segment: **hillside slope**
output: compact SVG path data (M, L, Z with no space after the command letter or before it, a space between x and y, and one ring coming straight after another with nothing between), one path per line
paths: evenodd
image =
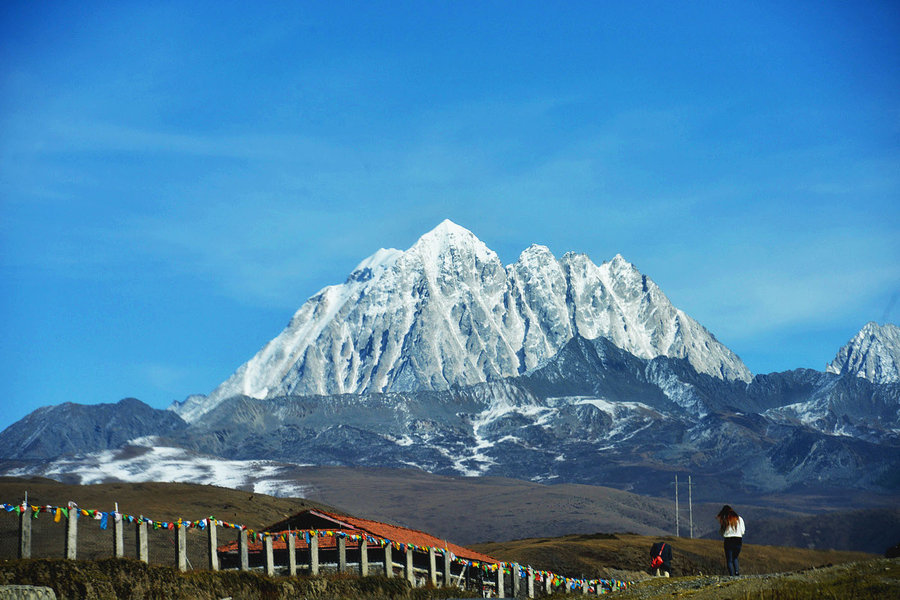
M664 541L673 548L672 576L686 576L726 574L721 541L668 536L657 537L628 534L598 534L572 535L555 538L534 538L502 542L476 544L471 547L506 561L518 562L576 577L580 576L637 580L647 578L650 546L657 541ZM749 575L784 572L841 563L873 559L875 555L858 552L819 550L750 544L745 543L740 557L742 572Z

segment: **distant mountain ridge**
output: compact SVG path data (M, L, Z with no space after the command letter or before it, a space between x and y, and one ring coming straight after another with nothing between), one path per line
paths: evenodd
M44 460L48 458L89 451L119 447L133 439L149 435L169 435L188 426L181 418L169 411L157 410L134 398L126 398L114 404L83 405L69 402L58 405L39 408L0 433L0 458L31 459Z
M382 249L361 263L343 284L324 288L300 308L286 328L206 398L195 396L171 408L187 421L195 420L229 397L239 395L260 398L294 395L431 391L471 385L520 375L553 357L572 337L607 338L619 347L641 358L667 356L687 359L695 370L724 379L749 381L752 375L740 359L691 317L674 307L657 285L619 255L597 267L586 255L569 253L557 260L545 246L531 245L514 264L504 268L497 255L468 230L446 220L405 251Z

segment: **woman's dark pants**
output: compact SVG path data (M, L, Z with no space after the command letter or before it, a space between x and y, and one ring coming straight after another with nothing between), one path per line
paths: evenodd
M735 576L740 574L738 557L740 553L742 545L742 538L738 537L726 537L724 540L724 548L727 567L729 574Z

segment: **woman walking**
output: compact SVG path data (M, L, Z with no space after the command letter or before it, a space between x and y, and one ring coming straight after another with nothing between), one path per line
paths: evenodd
M729 575L736 576L740 574L738 557L740 553L742 545L742 540L745 530L744 520L728 505L724 505L716 517L720 525L720 532L724 539L724 549L727 567Z

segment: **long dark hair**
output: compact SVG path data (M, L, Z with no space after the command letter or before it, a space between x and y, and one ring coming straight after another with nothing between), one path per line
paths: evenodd
M731 527L737 527L739 520L739 515L728 505L724 505L716 517L720 525L720 531L723 532Z

